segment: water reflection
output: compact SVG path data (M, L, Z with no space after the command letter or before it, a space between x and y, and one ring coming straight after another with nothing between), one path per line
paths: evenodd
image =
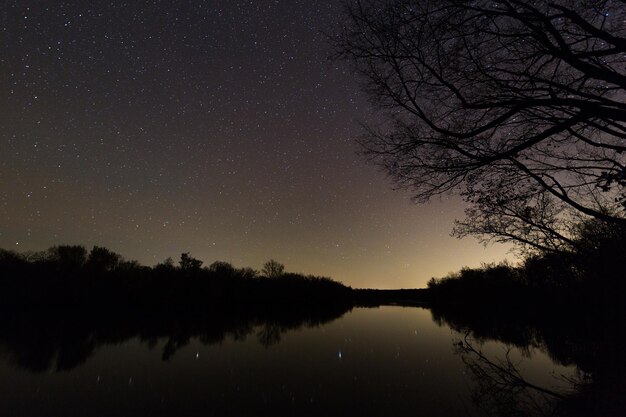
M99 349L105 346L119 344L134 338L152 349L165 339L161 357L163 361L168 361L182 348L188 345L191 339L198 339L203 345L221 344L227 337L241 342L254 333L258 342L266 348L279 343L284 333L304 327L318 326L339 318L352 308L337 303L321 306L267 306L252 308L230 308L208 309L201 313L197 311L152 311L149 315L138 311L111 312L107 313L88 311L78 317L75 311L51 310L41 314L28 314L22 312L5 315L0 325L0 351L6 361L16 367L35 373L39 373L51 370L66 371L81 365Z
M454 329L458 335L455 344L456 353L461 357L474 381L473 398L485 415L538 416L542 415L565 416L626 416L626 363L623 347L626 342L626 323L619 311L577 308L567 311L552 311L547 315L518 314L514 311L500 311L497 315L478 307L472 311L462 310L449 306L432 308L433 320L440 325ZM515 349L528 359L537 351L545 352L554 364L574 366L577 371L571 375L554 374L555 383L560 382L557 389L529 381L519 370L519 363L511 359L510 352ZM480 348L483 344L495 341L506 349L498 355L488 355Z
M239 415L301 415L340 414L365 416L394 415L456 416L623 415L624 364L608 352L618 347L599 345L591 334L586 345L577 335L548 330L551 326L515 324L484 320L474 323L467 315L416 308L390 307L358 309L335 306L284 309L280 308L215 310L201 316L191 312L146 315L127 311L117 314L87 314L79 318L69 313L5 317L0 328L0 347L4 355L0 363L0 409L1 415ZM605 360L613 361L614 372L610 372Z
M562 381L553 381L553 386L557 382L561 382L561 387L546 387L531 382L520 369L521 361L514 358L513 346L506 346L505 350L498 355L490 355L482 350L479 343L472 340L469 331L455 343L456 352L462 359L475 383L472 398L475 404L479 405L485 415L496 416L531 416L558 415L559 404L571 394L573 389L580 380L576 377L554 376Z

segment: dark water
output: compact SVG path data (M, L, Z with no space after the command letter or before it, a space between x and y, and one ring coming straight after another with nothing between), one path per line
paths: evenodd
M150 336L130 330L120 337L102 336L103 331L96 328L81 332L79 337L69 334L54 339L38 334L16 334L1 339L0 380L0 416L38 416L213 415L236 416L261 415L356 415L360 416L403 415L443 416L482 415L493 413L493 396L511 395L512 408L521 408L530 415L553 409L560 397L574 392L580 376L575 367L556 364L541 347L515 347L493 340L476 340L441 323L437 325L428 309L402 307L383 307L368 309L358 308L319 323L309 319L287 325L274 321L258 320L225 328L220 334L186 331L178 338L157 333Z

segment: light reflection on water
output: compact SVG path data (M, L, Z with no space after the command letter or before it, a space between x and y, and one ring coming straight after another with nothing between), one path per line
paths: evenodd
M326 324L278 332L278 340L271 327L255 324L248 335L229 336L220 342L211 344L193 338L164 362L163 351L166 341L161 339L152 347L135 337L118 344L102 345L81 365L66 371L29 372L16 366L6 354L0 364L0 415L233 415L408 415L441 416L480 414L473 404L478 384L465 356L459 354L458 343L464 336L443 325L435 324L428 309L403 307L382 307L369 309L355 309ZM555 365L546 354L537 349L523 351L492 341L473 345L495 363L501 363L510 349L509 358L527 382L561 392L568 388L567 378L575 377L575 368Z

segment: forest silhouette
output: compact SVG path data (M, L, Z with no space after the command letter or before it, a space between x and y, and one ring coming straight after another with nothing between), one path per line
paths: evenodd
M0 268L3 272L1 306L56 306L65 308L74 307L124 307L171 310L176 308L201 309L238 304L312 304L323 300L327 302L345 300L350 288L329 278L277 271L278 262L270 261L265 265L271 269L262 273L250 268L236 268L227 262L217 261L203 268L203 261L194 258L188 253L183 253L177 266L171 258L153 267L142 266L137 261L126 261L122 256L103 247L95 246L88 252L85 247L78 245L60 245L41 252L22 254L5 250L0 250Z
M426 289L400 290L353 289L329 278L285 272L284 266L272 259L260 270L233 267L230 263L219 261L206 266L188 253L182 253L177 266L171 258L153 267L142 266L98 245L89 250L79 245L56 246L43 252L21 254L0 249L0 314L0 349L4 358L13 366L35 373L70 370L80 366L101 348L135 339L151 348L158 347L165 362L193 340L208 345L253 337L266 349L280 342L285 332L326 324L357 308L385 305L417 306L430 309L434 322L453 328L459 336L454 348L476 380L474 398L487 415L618 415L626 406L620 394L626 386L623 347L626 342L626 306L621 302L625 285L621 265L625 242L622 232L587 226L588 234L579 239L580 252L534 254L518 265L501 264L463 270L440 279L432 279ZM508 356L493 359L482 353L480 346L491 339L530 353L534 348L546 352L555 363L577 366L578 378L572 382L573 392L552 392L523 379Z
M102 346L121 343L134 337L150 346L155 346L159 340L166 340L162 354L163 360L167 360L194 337L206 344L220 343L226 338L243 339L254 333L261 344L267 347L279 342L283 332L305 326L314 326L338 318L353 307L352 289L328 278L283 272L285 266L273 260L266 263L262 272L247 268L235 268L230 263L217 261L204 268L202 262L187 253L182 253L177 266L171 258L153 267L143 266L103 247L95 246L89 252L81 245L60 245L41 252L22 254L0 249L0 311L4 318L0 325L0 342L10 363L33 372L71 369L81 364Z

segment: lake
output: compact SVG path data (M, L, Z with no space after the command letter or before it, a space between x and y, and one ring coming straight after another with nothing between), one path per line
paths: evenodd
M0 339L0 414L4 416L49 416L212 415L235 416L270 415L282 416L325 415L412 415L435 416L486 415L507 406L524 408L533 413L553 407L561 395L567 395L575 388L572 384L579 376L575 367L556 364L541 346L514 347L495 340L479 339L451 329L445 322L434 320L429 310L417 307L384 306L377 308L355 308L321 321L308 319L286 325L276 321L254 320L216 332L186 332L181 328L182 337L142 334L130 330L115 338L101 330L86 330L75 336L73 331L59 337L63 324L57 324L51 337L44 328Z

